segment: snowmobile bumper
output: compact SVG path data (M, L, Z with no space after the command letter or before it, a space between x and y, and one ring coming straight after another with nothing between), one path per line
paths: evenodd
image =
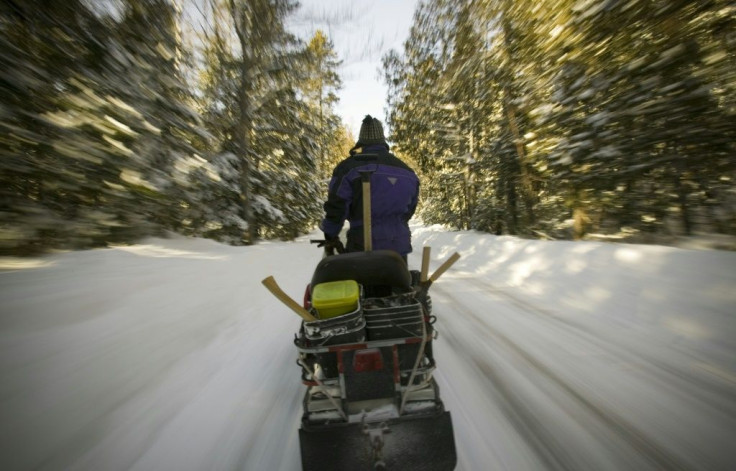
M304 425L299 431L302 465L304 471L380 470L429 471L448 471L454 469L457 461L452 422L450 412L444 410L435 414L416 416L407 416L374 424L350 423L310 426Z

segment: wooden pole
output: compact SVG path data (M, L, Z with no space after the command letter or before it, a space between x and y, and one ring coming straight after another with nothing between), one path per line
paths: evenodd
M262 280L262 284L277 298L306 321L310 322L318 320L310 313L285 293L278 285L273 276L270 276Z
M426 282L428 278L428 274L429 264L430 259L431 247L425 246L423 249L420 280L422 282Z
M371 208L371 195L370 178L373 172L374 171L360 171L362 184L363 208L363 223L364 245L364 252L372 251L372 231Z
M456 252L447 260L431 275L430 280L432 282L434 282L448 269L460 258L460 255Z

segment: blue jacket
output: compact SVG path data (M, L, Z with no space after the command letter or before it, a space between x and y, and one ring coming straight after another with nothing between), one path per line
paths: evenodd
M325 217L319 226L328 237L338 236L346 219L350 224L346 249L350 251L363 251L362 187L359 170L372 170L371 185L372 249L389 249L404 255L412 251L410 230L408 224L416 209L419 190L419 179L413 170L389 151L386 145L364 147L362 153L352 155L337 165L334 170L329 186L328 198L324 205Z

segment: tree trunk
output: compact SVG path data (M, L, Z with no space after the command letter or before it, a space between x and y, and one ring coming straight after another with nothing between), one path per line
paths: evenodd
M692 224L688 202L687 203L688 195L686 186L682 184L682 175L678 172L674 177L674 183L681 215L682 222L685 235L689 236L692 235Z
M517 199L515 184L508 180L504 183L507 203L506 205L507 209L506 221L507 219L507 226L509 234L513 235L517 234L518 228L518 222Z
M503 86L503 96L502 105L509 124L509 128L512 134L517 156L519 175L521 182L521 195L525 205L529 224L534 224L536 219L534 212L534 207L536 203L536 197L528 170L526 164L526 155L521 133L519 129L516 117L516 113L513 102L512 83L505 83ZM505 47L504 52L510 64L514 64L514 59L512 55L513 46L511 38L511 27L508 21L507 15L511 9L509 1L504 4L504 12L501 16L501 26L503 30L503 38Z
M504 93L503 105L506 113L516 150L519 173L519 177L521 181L522 197L525 204L528 218L531 225L535 222L534 206L536 202L533 188L529 174L526 165L526 160L525 151L523 143L516 119L516 115L513 106L510 102L509 93L507 89Z
M251 122L248 111L249 99L246 81L247 66L244 61L241 71L243 78L241 84L240 97L239 101L240 105L240 118L238 128L236 135L236 140L241 156L241 185L242 197L241 217L247 222L248 226L246 241L249 245L254 244L256 240L254 215L252 209L251 168L251 164L249 152L250 148L250 136Z
M241 217L248 225L245 240L248 245L255 244L257 237L255 219L252 209L251 168L250 151L250 134L252 126L250 115L250 83L248 76L250 69L250 63L248 51L248 41L246 37L246 12L243 8L238 12L234 2L231 2L231 10L241 48L240 85L238 93L239 119L235 134L235 142L240 153L241 169L241 198L242 202L241 211Z
M581 240L588 232L591 220L587 213L583 200L584 201L585 190L578 190L580 189L574 191L572 204L573 220L573 240Z
M587 227L589 219L584 208L578 205L573 208L573 236L574 240L580 240L584 237L587 232Z

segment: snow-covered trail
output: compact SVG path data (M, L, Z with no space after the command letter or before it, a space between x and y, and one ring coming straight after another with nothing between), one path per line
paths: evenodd
M453 413L460 469L647 470L730 469L735 454L730 450L736 428L736 403L729 383L713 378L712 371L671 346L629 338L613 337L556 314L554 310L535 304L465 273L443 277L441 286L435 286L433 298L440 334L435 350L440 372L438 378L446 405Z
M456 249L464 257L431 288L439 335L434 347L442 396L453 416L460 470L615 469L732 469L736 454L736 253L590 243L549 243L469 233L447 233L435 228L415 228L415 247L433 246L433 268ZM291 340L301 321L260 286L260 280L272 274L290 296L299 299L321 253L304 238L294 243L264 243L254 247L232 248L202 240L153 240L138 246L62 254L31 261L2 261L6 270L0 272L0 469L163 470L299 470L298 425L303 391ZM410 266L418 267L421 250L410 257Z
M300 321L286 311L259 283L268 274L277 273L280 284L291 293L301 292L318 255L298 244L263 244L243 250L203 241L173 240L111 250L99 250L49 257L47 268L2 272L0 279L3 309L0 319L0 469L178 470L227 469L298 469L297 436L301 389L291 341Z

